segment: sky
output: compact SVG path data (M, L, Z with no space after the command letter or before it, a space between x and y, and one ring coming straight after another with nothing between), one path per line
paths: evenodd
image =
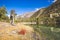
M24 14L24 13L33 11L37 10L41 8L47 7L52 4L52 3L56 1L57 0L0 0L0 7L5 6L8 12L9 15L10 13L10 12L12 9L16 11L15 12L19 15Z

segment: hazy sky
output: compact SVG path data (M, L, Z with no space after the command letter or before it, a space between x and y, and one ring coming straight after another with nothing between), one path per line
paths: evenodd
M0 0L0 7L4 5L6 8L8 12L9 13L11 9L14 9L15 10L17 14L22 14L26 12L30 12L36 10L38 10L40 8L46 7L52 4L54 0Z

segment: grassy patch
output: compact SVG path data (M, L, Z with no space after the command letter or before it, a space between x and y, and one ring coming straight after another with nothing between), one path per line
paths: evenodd
M54 28L54 27L42 26L42 25L37 26L37 25L32 25L32 26L35 29L35 31L39 32L43 36L45 37L45 40L60 40L60 28ZM51 28L53 28L51 31ZM53 31L52 31L53 30Z

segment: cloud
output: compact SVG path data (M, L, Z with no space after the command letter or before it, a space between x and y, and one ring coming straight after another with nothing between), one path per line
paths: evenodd
M10 15L7 16L10 17Z
M10 15L7 15L9 18L10 20Z
M37 11L41 8L35 8L35 11Z
M35 11L37 11L43 8L44 8L46 7L42 7L40 8L35 8Z
M52 1L53 0L48 0L48 2L55 2L58 0L54 0Z
M56 2L58 0L55 0L51 2Z

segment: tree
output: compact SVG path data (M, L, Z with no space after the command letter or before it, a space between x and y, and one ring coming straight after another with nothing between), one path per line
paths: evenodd
M4 7L0 7L0 20L7 20L9 18L5 15L7 14L6 8L3 6Z

